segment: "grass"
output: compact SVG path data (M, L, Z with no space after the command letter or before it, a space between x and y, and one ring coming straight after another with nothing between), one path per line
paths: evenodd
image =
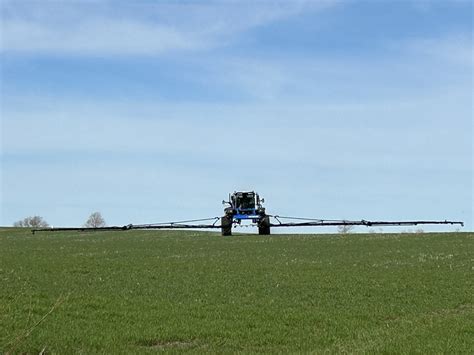
M96 233L58 232L32 235L29 231L18 229L0 229L0 353L150 353L162 351L179 352L255 352L448 353L471 353L474 348L474 233L329 235L260 236L246 235L223 237L213 233L150 231L105 232Z

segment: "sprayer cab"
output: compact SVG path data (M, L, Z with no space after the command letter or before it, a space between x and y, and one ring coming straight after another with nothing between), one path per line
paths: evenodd
M229 201L223 201L224 204L228 205L224 211L227 216L231 217L235 220L252 219L257 219L265 214L265 209L262 205L265 199L261 199L257 192L251 191L239 191L229 195Z

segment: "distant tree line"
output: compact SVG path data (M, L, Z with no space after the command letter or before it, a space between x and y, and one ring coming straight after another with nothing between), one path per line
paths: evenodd
M13 227L37 228L49 228L50 226L43 217L39 216L30 216L23 219L13 223ZM86 221L83 226L85 227L92 228L105 227L106 223L100 212L93 212Z

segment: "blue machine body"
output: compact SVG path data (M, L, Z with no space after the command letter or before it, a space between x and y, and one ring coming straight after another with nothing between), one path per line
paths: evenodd
M234 219L237 220L247 220L251 219L253 220L259 218L259 215L255 212L257 211L252 211L252 213L248 214L244 214L238 213L234 215ZM249 211L244 211L247 212L251 212Z

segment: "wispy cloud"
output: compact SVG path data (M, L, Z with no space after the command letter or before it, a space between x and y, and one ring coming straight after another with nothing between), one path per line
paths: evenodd
M474 50L472 39L472 33L455 32L436 37L414 38L390 44L391 49L399 50L409 55L413 55L422 56L431 60L436 60L447 61L454 65L459 65L472 67L473 64Z
M372 168L387 156L401 156L410 165L420 160L412 153L424 145L429 146L430 160L447 156L459 163L467 159L468 153L460 154L470 141L466 113L455 96L450 103L445 94L443 103L436 97L429 100L413 97L411 102L400 103L397 99L385 103L362 102L357 105L340 103L336 105L290 103L242 105L188 104L153 102L141 100L118 103L111 101L102 101L100 105L78 100L56 100L44 97L19 98L16 103L12 102L1 109L3 116L7 118L3 123L5 131L2 147L4 156L64 156L82 154L141 157L171 155L187 157L187 161L213 159L230 159L237 163L252 164L246 160L257 151L269 163L291 163L296 158L316 162L327 167L352 166ZM352 155L346 153L348 149L357 150L360 155L369 155L373 159L353 160ZM446 141L450 135L459 137L455 144L441 145L435 141ZM449 129L444 125L448 114L457 116ZM281 149L283 130L285 134L285 149ZM314 152L332 152L315 157ZM399 145L399 136L403 136L404 145ZM248 127L243 134L239 134L241 127ZM390 164L406 163L392 160Z
M471 39L465 33L459 32L450 36L440 37L412 38L401 41L381 44L374 53L347 53L336 55L329 53L307 54L291 53L283 55L262 54L253 57L245 54L213 58L212 66L199 58L194 61L201 70L195 73L194 80L200 80L203 84L219 86L230 92L237 92L252 100L271 102L305 102L309 100L320 103L345 102L355 102L368 99L383 101L388 99L409 100L415 95L419 98L420 93L426 96L433 96L454 91L467 93L472 85L468 74L472 71L473 49Z
M74 24L67 28L60 28L48 24L22 21L21 20L7 21L3 24L4 38L2 51L37 53L61 53L91 55L136 54L140 55L157 54L173 50L196 49L208 44L204 38L180 31L166 26L127 21L112 21L108 19L97 19L97 20L78 23Z
M321 10L337 2L327 0L315 3L304 1L268 3L232 2L224 4L210 3L158 4L151 2L132 4L115 3L104 1L95 1L79 3L71 2L36 2L21 3L6 0L2 7L2 37L1 48L2 52L75 54L104 56L121 54L126 55L156 55L173 51L206 49L225 44L238 34L259 26L293 16L305 10Z

